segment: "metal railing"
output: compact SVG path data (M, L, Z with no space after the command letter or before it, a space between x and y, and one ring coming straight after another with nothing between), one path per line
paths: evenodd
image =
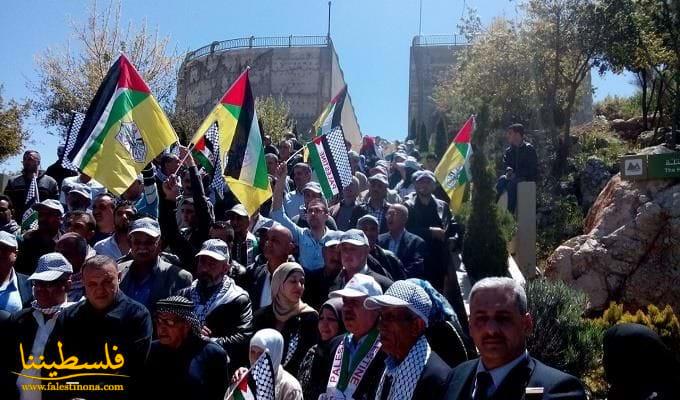
M270 37L255 37L239 38L222 41L216 41L208 45L188 53L185 58L185 62L189 61L211 54L220 53L236 49L251 48L286 47L323 47L328 46L330 42L330 38L326 36L292 36Z
M458 45L468 45L469 43L465 37L460 35L420 35L414 37L412 43L413 46L435 46Z

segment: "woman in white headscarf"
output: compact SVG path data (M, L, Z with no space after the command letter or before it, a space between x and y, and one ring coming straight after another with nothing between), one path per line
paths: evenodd
M302 390L298 381L291 374L284 370L281 364L283 353L284 343L283 338L279 332L273 329L263 329L256 332L250 341L249 359L251 366L259 359L263 352L268 351L271 360L274 372L276 376L275 385L275 400L303 400L303 395ZM238 382L248 370L245 368L239 368L235 373L232 379L232 383Z

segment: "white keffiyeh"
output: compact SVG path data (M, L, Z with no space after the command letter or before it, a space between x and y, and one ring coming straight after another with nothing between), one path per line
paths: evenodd
M380 399L382 395L383 386L386 376L390 377L392 381L391 387L387 399L390 400L407 400L412 398L416 385L425 366L430 357L431 349L424 336L421 336L416 343L411 349L406 357L400 364L390 367L390 361L395 361L390 358L386 361L387 366L381 378L376 395L376 399Z

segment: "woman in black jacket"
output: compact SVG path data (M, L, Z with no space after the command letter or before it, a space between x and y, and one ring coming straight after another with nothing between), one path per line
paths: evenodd
M342 306L342 298L336 297L328 300L321 306L320 311L318 326L320 337L320 342L309 350L302 361L299 371L299 380L302 387L305 399L317 399L319 395L326 392L329 369L333 355L331 352L331 343L332 339L345 332L341 314Z
M281 333L284 339L284 347L282 365L288 372L297 378L300 364L309 348L317 344L319 335L317 330L318 314L314 309L301 300L304 289L304 270L299 264L292 262L282 263L272 275L271 288L272 304L257 311L254 317L255 331L267 328L274 328Z

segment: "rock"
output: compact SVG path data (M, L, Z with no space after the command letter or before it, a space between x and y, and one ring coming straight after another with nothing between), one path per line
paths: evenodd
M635 140L641 133L645 129L641 118L637 117L627 120L619 119L615 119L610 122L610 128L615 131L622 139L629 140Z
M570 239L558 247L548 259L545 274L549 278L562 280L586 293L590 301L590 311L601 311L607 308L611 301L623 302L625 306L634 309L652 303L661 306L670 305L676 310L680 310L680 222L680 180L625 181L617 174L610 179L594 201L584 223L584 234ZM589 159L594 177L604 179L605 175L597 159ZM646 154L671 151L663 146L643 150ZM582 183L581 191L588 186Z
M587 160L584 168L580 175L579 181L580 203L583 211L587 212L611 177L608 166L600 159L594 156L590 156Z

